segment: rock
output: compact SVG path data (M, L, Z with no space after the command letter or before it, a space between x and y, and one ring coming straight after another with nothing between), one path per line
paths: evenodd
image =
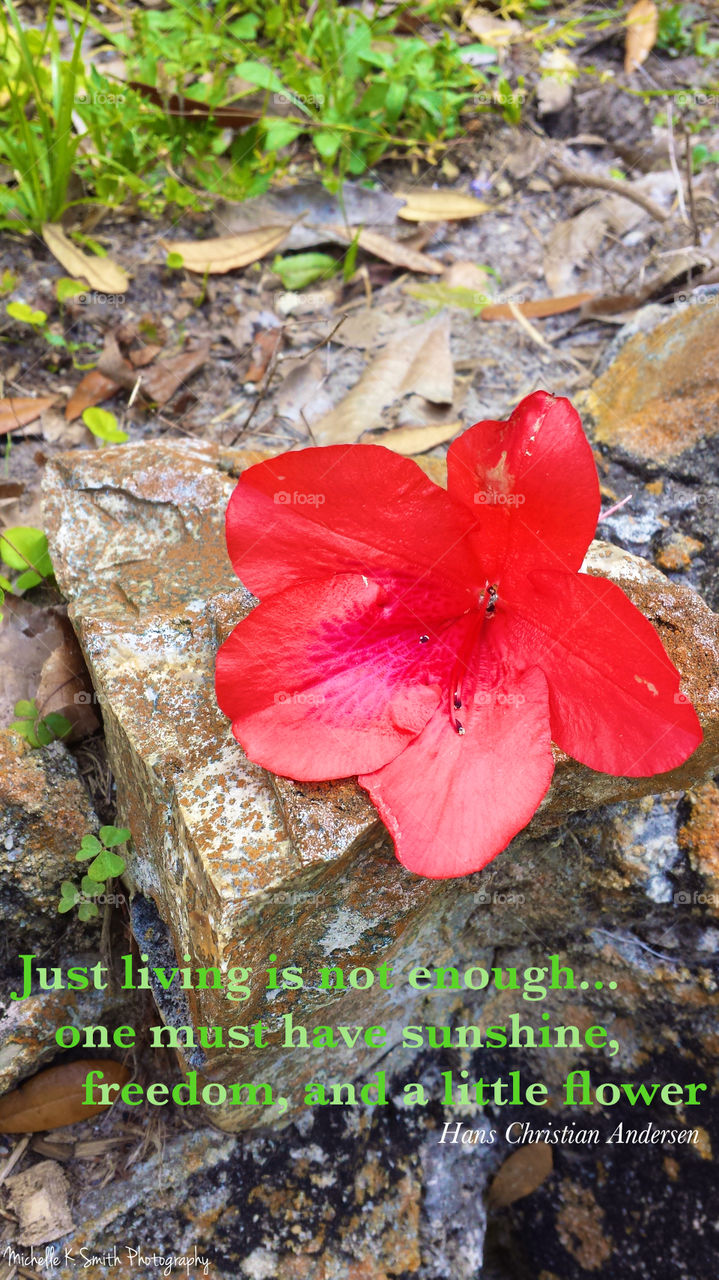
M265 970L273 953L313 975L322 964L373 968L383 961L404 971L430 956L436 965L471 956L479 965L501 938L506 946L524 932L505 896L533 889L522 919L548 933L567 925L568 900L576 923L593 911L598 877L591 859L568 860L539 838L576 811L696 783L718 762L719 704L713 681L717 660L716 620L694 593L615 547L593 544L585 568L614 578L657 626L704 723L705 741L686 766L659 778L623 780L593 773L558 752L554 785L534 821L485 875L452 882L418 880L399 867L369 799L350 781L309 786L271 777L246 760L214 703L213 662L217 645L253 604L231 571L222 540L224 508L239 470L257 458L206 444L153 443L63 455L47 467L46 521L56 573L102 705L110 758L117 781L120 820L134 832L130 870L141 902L133 911L140 950L186 956L193 965ZM187 1006L163 1013L170 1023L226 1026L260 1020L275 1029L286 1011L302 1024L371 1023L388 1027L388 1047L397 1043L402 1025L422 1019L422 993L411 1003L405 986L398 991L352 990L338 1003L312 983L298 992L253 990L239 1005L213 989L187 991ZM187 1053L184 1062L216 1081L264 1080L289 1101L289 1109L248 1106L213 1110L213 1120L227 1128L286 1122L300 1113L304 1083L327 1077L326 1051L286 1054L272 1048L235 1053L217 1049ZM378 1050L332 1051L332 1079L367 1077L377 1060ZM432 1020L439 1023L453 993L432 995ZM476 903L490 883L502 892L483 912Z
M73 857L84 834L97 829L98 823L73 757L60 741L45 748L33 749L15 732L2 728L0 735L0 906L3 920L3 946L6 956L14 957L18 953L43 950L67 928L68 920L57 913L62 880L80 880L79 865Z
M615 448L656 469L719 431L719 373L717 369L717 349L719 345L719 308L716 296L708 296L703 303L674 307L670 314L660 306L647 307L619 334L603 358L600 375L577 404L588 417L589 431L598 444Z

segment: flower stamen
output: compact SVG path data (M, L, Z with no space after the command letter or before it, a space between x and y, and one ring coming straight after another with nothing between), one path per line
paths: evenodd
M471 661L484 624L485 617L493 613L497 594L496 586L480 592L476 614L458 651L449 686L449 708L450 720L459 736L463 736L466 731L463 724L453 712L463 708L463 686L469 671Z

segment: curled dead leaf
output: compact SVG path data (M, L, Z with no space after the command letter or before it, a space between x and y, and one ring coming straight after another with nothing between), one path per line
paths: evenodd
M627 33L626 37L624 70L628 75L644 63L656 42L658 34L659 15L657 7L653 0L637 0L628 13L626 19Z
M85 374L69 399L65 408L65 417L68 422L72 422L83 414L86 408L93 407L112 397L120 388L120 384L97 369L94 369Z
M420 252L403 242L395 240L378 232L366 229L347 230L339 225L327 229L338 238L350 243L357 234L359 248L391 264L413 272L438 275L443 273L444 267L440 262Z
M463 423L459 420L439 425L413 426L398 427L385 432L367 433L362 438L362 443L380 444L403 456L414 456L425 452L449 441L462 429Z
M0 1099L0 1133L30 1133L49 1130L77 1123L108 1108L98 1104L84 1105L85 1082L88 1072L95 1070L103 1072L103 1083L122 1085L128 1081L131 1073L123 1064L107 1059L84 1059L59 1064L42 1071Z
M57 396L47 397L20 397L0 399L0 434L8 434L14 430L31 423L40 417L41 413L55 403Z
M398 212L398 216L405 220L414 222L456 220L477 216L487 211L490 206L472 196L451 190L440 190L416 188L407 192L397 192L396 195L405 202Z
M260 227L235 235L211 238L201 241L172 241L160 240L160 244L166 252L180 255L185 269L198 273L220 274L249 265L277 249L287 237L291 229L289 225Z
M58 619L61 628L57 644L43 664L36 700L39 712L43 717L54 711L62 715L72 724L72 731L65 740L76 741L88 736L99 728L99 721L92 704L92 687L81 650L71 626L66 619Z
M70 277L85 279L91 288L106 294L123 294L128 290L129 280L125 270L108 257L100 257L84 253L68 237L59 224L45 223L42 229L43 238L49 250L65 269Z

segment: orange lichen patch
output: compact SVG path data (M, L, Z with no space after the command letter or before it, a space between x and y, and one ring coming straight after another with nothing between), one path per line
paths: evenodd
M706 878L714 890L719 890L719 788L715 782L709 781L697 787L690 793L691 813L689 818L679 831L678 840L679 846L687 851L693 869Z
M678 1180L680 1173L680 1167L678 1163L674 1158L668 1156L663 1159L663 1167L670 1181L675 1182Z
M649 332L636 334L629 339L611 364L587 392L582 406L593 422L592 436L597 443L618 446L640 457L660 464L677 456L704 438L719 432L719 376L717 372L716 352L719 341L719 308L702 308L698 306L681 310Z
M670 572L681 572L687 570L691 564L691 559L703 549L704 545L701 541L677 532L661 549L656 556L656 563L663 569Z
M661 496L664 489L664 480L660 478L647 483L645 486L647 492L654 496Z
M700 1158L709 1161L713 1159L712 1146L710 1136L706 1129L702 1127L696 1127L697 1141L693 1145L693 1149Z
M603 1213L590 1190L566 1180L561 1183L560 1194L562 1205L557 1216L557 1232L564 1247L586 1271L598 1270L610 1259L613 1249L613 1241L603 1233Z

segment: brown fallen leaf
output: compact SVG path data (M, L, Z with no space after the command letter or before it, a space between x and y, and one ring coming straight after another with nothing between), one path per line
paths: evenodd
M408 192L396 192L397 196L406 202L398 211L398 216L402 219L414 222L456 220L477 216L487 211L490 206L472 196L451 190L440 190L416 188Z
M361 350L375 349L383 345L397 329L398 322L397 317L379 308L365 308L347 316L333 340L340 345Z
M142 368L151 363L159 354L163 349L161 344L148 344L140 348L129 352L129 359L134 368Z
M444 268L440 262L408 246L405 242L397 241L376 231L365 229L348 229L339 226L328 228L332 235L349 243L357 236L359 247L365 251L391 264L413 272L438 275L443 274Z
M120 388L120 384L104 374L97 369L93 369L84 375L80 382L73 392L65 408L65 417L68 422L72 422L83 414L86 408L93 407L112 397Z
M530 318L543 318L568 312L582 307L594 298L594 293L585 292L561 297L545 298L517 304L517 310L524 316ZM510 320L514 318L509 304L505 303L489 304L480 313L481 319L489 321Z
M45 410L55 403L57 396L47 397L20 397L0 399L0 434L8 434L16 429L34 422L41 414Z
M178 117L190 122L194 121L205 123L211 118L219 128L239 129L244 128L263 118L266 113L259 110L255 111L241 106L229 105L212 109L205 103L186 95L176 94L163 95L155 87L140 81L128 81L128 86L159 107L170 117Z
M97 731L100 722L93 708L92 686L82 653L74 632L68 621L60 618L61 631L58 642L43 664L36 700L39 714L45 716L52 712L60 713L71 723L72 731L66 736L65 741L78 741Z
M362 443L380 444L403 456L413 456L425 452L449 441L462 429L463 423L459 420L437 426L411 426L399 427L385 432L367 433L360 438Z
M210 342L205 342L176 356L158 361L142 373L141 391L144 397L162 405L169 401L181 385L203 366L209 356Z
M313 428L315 439L321 444L354 442L379 418L383 410L403 396L415 393L434 403L451 403L453 396L453 365L449 345L449 324L446 316L408 328L392 339L366 369L359 380L339 404L317 422Z
M124 269L108 257L104 258L84 253L68 238L60 224L45 223L42 228L43 239L53 255L73 278L79 277L87 281L90 287L102 293L115 295L126 293L129 285L129 279Z
M553 1170L553 1154L551 1144L541 1142L523 1146L505 1160L491 1184L489 1190L489 1204L495 1208L503 1208L532 1193L550 1176Z
M653 0L638 0L630 9L625 20L627 30L625 48L625 57L624 70L629 75L644 63L656 42L658 34L659 16L657 7Z
M277 415L296 425L310 425L331 409L331 402L324 385L327 379L327 371L324 359L319 352L300 361L288 373L278 390L274 402Z
M184 267L189 271L204 274L220 274L249 265L277 249L287 237L291 227L287 225L261 227L235 235L211 238L201 241L158 241L166 252L179 254L182 258Z
M122 1085L129 1080L131 1073L123 1064L107 1059L84 1059L64 1063L45 1069L0 1099L0 1133L31 1133L53 1129L76 1123L107 1109L99 1103L85 1105L83 1101L86 1075L93 1070L102 1071L104 1084L116 1083Z
M255 384L261 381L267 370L269 363L278 351L283 339L283 331L281 327L277 327L261 331L255 337L251 353L251 364L245 378L246 382Z
M133 389L138 379L138 374L129 361L124 358L120 349L117 339L113 333L106 333L103 350L98 361L97 371L113 382L117 386L129 390Z

